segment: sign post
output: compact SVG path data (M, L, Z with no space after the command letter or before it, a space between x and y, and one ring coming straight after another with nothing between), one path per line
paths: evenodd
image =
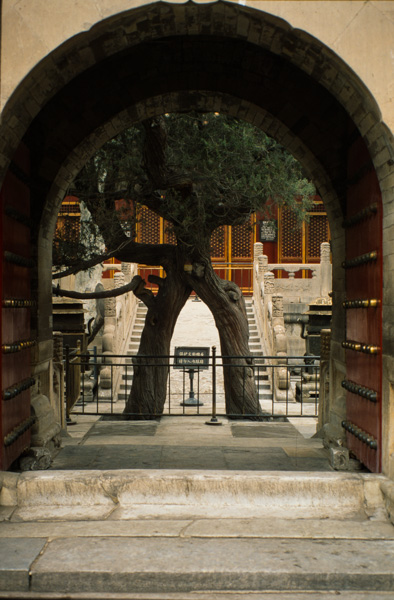
M260 232L260 242L277 242L277 224L276 220L260 220L259 224Z
M204 404L195 397L193 386L194 375L195 371L205 370L209 368L209 347L176 347L175 350L174 369L181 369L188 372L190 384L189 398L180 403L183 406L201 406Z

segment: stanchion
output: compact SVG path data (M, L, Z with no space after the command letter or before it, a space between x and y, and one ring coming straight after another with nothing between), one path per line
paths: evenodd
M212 370L213 368L212 375L212 416L211 420L206 422L207 425L218 426L222 425L222 422L218 421L216 414L216 348L214 345L212 348Z
M199 399L195 397L193 386L194 372L196 371L193 369L188 369L190 384L189 398L188 398L179 404L182 406L203 406L203 404Z

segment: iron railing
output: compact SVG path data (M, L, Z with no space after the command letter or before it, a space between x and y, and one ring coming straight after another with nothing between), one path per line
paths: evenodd
M226 416L232 418L252 418L264 416L268 418L295 417L318 417L320 359L315 356L289 357L263 356L253 356L252 364L244 364L251 357L229 356L217 356L213 347L203 370L196 366L179 369L175 355L157 356L138 356L138 368L149 367L168 370L166 401L162 414L148 413L126 413L131 417L157 418L163 415L209 415L214 419L218 416ZM68 352L65 359L66 402L72 414L118 415L124 412L125 405L131 389L137 355L79 354ZM242 370L244 380L250 376L250 369L253 369L257 391L256 412L249 412L242 409L244 398L238 403L241 407L238 413L226 413L223 373L223 363L230 372L230 378L232 369ZM100 389L96 374L103 368L110 369L110 385L108 389ZM116 369L120 370L121 376L117 378L121 382L117 390L114 386ZM79 398L75 404L75 389L79 386ZM67 397L72 393L72 401Z

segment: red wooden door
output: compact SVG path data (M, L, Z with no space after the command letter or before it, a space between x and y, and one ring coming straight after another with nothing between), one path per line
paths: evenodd
M161 218L154 212L143 206L139 215L138 232L138 243L149 244L158 244L163 243L163 223ZM157 291L158 288L156 284L149 283L148 280L149 275L153 275L161 277L164 276L163 271L160 266L155 266L139 265L138 269L138 273L146 282L146 287L153 290Z
M346 421L342 422L346 430L347 446L368 469L374 472L381 471L381 401L382 379L382 203L378 181L367 150L363 141L359 138L353 145L350 153L348 167L347 215L344 225L346 230L346 259L343 265L346 273L346 298L344 305L346 312L346 337L343 343L346 353L346 379L342 382L347 394L347 406Z
M253 272L252 268L253 256L253 246L255 238L255 234L254 219L251 218L246 224L238 225L234 225L230 227L231 241L229 252L229 259L231 271L229 279L238 285L244 295L251 295L253 291L253 284L252 280Z
M29 163L26 150L20 148L7 175L1 192L2 236L3 252L2 267L2 309L1 332L2 343L1 366L1 382L2 396L0 406L0 469L8 469L12 464L30 444L30 431L34 420L30 411L30 387L35 383L31 375L30 354L33 343L30 339L30 312L32 303L30 299L30 270L32 265L30 257L30 231L29 226L30 204L30 196L27 178Z

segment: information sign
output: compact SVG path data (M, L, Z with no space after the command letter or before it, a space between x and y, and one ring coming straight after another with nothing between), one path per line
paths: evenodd
M175 350L174 368L183 369L194 369L203 370L209 368L209 354L210 350L209 347L176 347Z
M260 242L277 242L277 223L274 219L270 221L259 221L260 231Z

